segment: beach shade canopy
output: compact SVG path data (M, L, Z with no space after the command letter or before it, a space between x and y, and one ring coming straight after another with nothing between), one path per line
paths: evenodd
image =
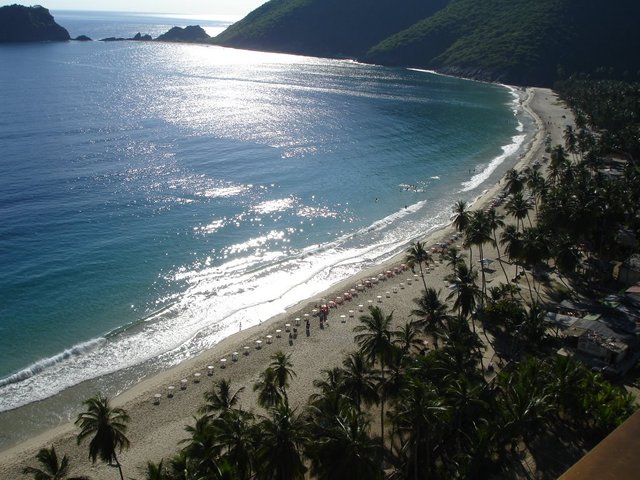
M491 265L490 264L494 262L494 260L489 258L485 258L479 261L483 266Z

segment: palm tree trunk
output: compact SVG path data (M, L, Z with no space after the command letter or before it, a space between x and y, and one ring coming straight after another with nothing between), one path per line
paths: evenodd
M114 451L113 454L113 458L119 471L120 477L121 480L124 480L123 472L121 466L121 465Z
M531 300L533 300L533 292L532 287L525 269L523 267L523 273L528 286L530 292Z
M420 274L422 278L423 283L425 291L425 292L427 291L427 287L424 273L422 265L422 263L419 263L420 273Z
M486 295L486 280L483 261L484 261L483 251L482 244L480 244L479 247L480 263L481 267L482 281L482 292L481 305L483 308L484 304L484 298Z
M466 314L470 317L472 326L472 331L474 335L477 335L476 328L475 320L474 317L473 312L469 312ZM468 318L465 318L465 321L468 321Z
M500 251L498 242L497 237L496 230L493 231L494 236L494 240L496 248L498 255L498 260L501 268L505 277L507 284L511 283L510 282L505 268L504 267L502 260L502 255Z
M418 473L419 475L418 466L418 442L414 440L413 451L413 476L414 480L419 480L419 478Z
M483 353L482 349L480 345L478 345L478 349L479 359L481 370L483 379L484 381L485 373L484 361ZM481 340L480 343L482 343ZM486 379L485 382L486 384Z
M431 443L430 438L428 433L427 432L426 437L427 437L425 443L426 443L425 456L426 456L425 463L427 470L425 473L427 478L430 476L431 470ZM416 480L418 480L417 477Z
M384 406L385 400L384 387L384 383L385 378L384 373L384 366L385 368L384 362L381 361L381 387L382 385L381 392L381 412L380 416L381 426L381 439L382 449L384 450L385 446L384 427Z

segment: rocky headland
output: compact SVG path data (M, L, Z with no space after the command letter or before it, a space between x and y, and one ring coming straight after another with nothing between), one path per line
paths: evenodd
M21 42L62 41L66 41L70 40L70 36L67 30L55 22L54 17L50 14L49 10L39 5L30 7L15 4L12 5L0 7L0 43Z
M203 43L209 41L211 38L201 26L198 25L194 26L188 26L184 28L178 27L174 27L164 34L157 37L156 41L182 42L193 43Z

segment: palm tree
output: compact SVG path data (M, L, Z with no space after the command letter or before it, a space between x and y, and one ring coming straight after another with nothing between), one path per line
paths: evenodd
M163 464L163 460L160 460L157 464L148 460L146 468L144 471L145 476L145 480L168 480L168 476L167 478L165 469L166 470Z
M232 393L230 380L221 379L214 382L212 388L204 394L206 404L200 408L200 413L211 413L217 416L227 411L235 406L239 400L239 394L244 391L244 387L239 388L236 392Z
M513 374L505 375L502 371L499 377L499 386L501 393L499 397L499 408L502 412L501 428L508 432L512 440L513 447L520 438L526 442L542 428L545 420L551 408L551 399L546 390L546 386L539 378L541 362L537 359L533 358L523 363Z
M307 444L306 426L302 418L298 416L285 404L280 404L269 410L269 416L264 418L257 426L258 439L257 463L260 467L256 470L256 478L260 480L302 480L306 471L301 453Z
M482 391L480 385L465 376L459 376L450 381L444 390L444 402L453 414L453 427L454 439L457 445L464 450L471 445L463 445L470 440L469 430L473 428L478 418L482 418L487 405L481 395Z
M567 166L568 161L566 153L564 149L561 145L557 145L552 149L550 157L549 170L549 177L553 183L555 185L563 172Z
M491 235L491 226L488 221L487 216L484 211L480 210L472 212L469 224L465 232L465 243L469 246L470 252L473 245L478 246L481 267L482 285L482 290L483 294L486 294L486 282L484 266L484 261L483 244L488 243L493 244L493 239ZM471 254L470 257L470 267L472 267L471 260Z
M340 393L345 397L353 400L356 411L360 412L362 403L366 405L370 405L378 402L379 398L373 376L371 371L367 364L366 356L361 352L356 352L348 355L343 362L342 379L339 389Z
M526 228L522 233L522 245L521 256L523 260L534 268L548 258L549 254L549 244L550 242L545 232L540 227L534 227L532 228Z
M447 316L447 307L440 299L440 291L436 291L434 288L430 287L424 293L421 298L413 300L417 303L418 307L412 310L410 314L421 318L416 323L424 326L425 333L432 336L436 349L438 346L438 339L441 331L444 327L444 322Z
M345 409L327 422L315 422L310 426L314 441L307 446L307 455L311 461L311 475L319 480L342 480L361 479L382 480L384 476L381 464L383 453L377 440L370 437L368 417L359 412Z
M254 385L253 390L258 392L258 404L264 408L268 408L273 407L282 402L283 400L282 392L278 385L278 380L277 375L274 369L269 366L265 371L260 374L258 382Z
M486 220L490 229L491 229L493 236L493 244L496 248L498 255L498 261L500 265L504 275L507 282L509 282L508 276L504 267L499 246L497 235L497 230L505 227L504 215L498 213L496 209L492 207L486 213Z
M577 148L580 154L583 159L586 153L591 152L596 148L596 141L593 133L589 130L582 128L578 131L577 138Z
M459 316L452 316L447 318L446 328L443 332L443 339L444 347L434 352L435 364L432 370L438 376L429 378L432 382L442 384L443 387L449 384L449 379L457 376L470 377L477 377L477 372L476 365L481 356L481 350L482 344L478 336L470 330L468 320Z
M506 184L505 188L508 193L511 194L521 193L523 189L525 181L521 173L514 169L510 169L505 176L506 180Z
M206 477L198 472L197 462L193 459L188 457L184 451L180 451L170 460L169 465L168 480L216 480L220 479L219 471L215 471L213 477L208 476Z
M87 411L79 414L75 424L80 427L80 432L77 436L78 445L88 437L92 437L89 446L89 456L94 464L98 456L102 461L110 463L115 462L120 474L120 479L124 480L121 466L117 458L116 450L121 452L123 448L128 448L130 443L125 434L129 417L125 410L121 408L114 408L110 407L108 399L99 392L97 395L84 401L83 405L87 406Z
M549 256L549 242L543 231L537 227L532 228L528 228L524 230L522 236L520 257L526 264L531 265L534 271L535 272L539 264ZM533 300L533 295L532 288L525 271L525 277L529 285L531 297ZM535 276L533 280L535 281Z
M532 301L527 311L524 320L517 330L522 340L524 346L527 350L535 352L540 350L547 337L546 312L537 301Z
M387 368L388 375L385 377L384 382L380 381L379 388L382 396L386 399L395 400L405 383L406 379L407 367L411 366L416 356L404 355L399 346L394 342L391 356Z
M380 362L381 372L381 384L384 385L385 367L389 362L392 354L393 348L391 340L391 327L393 312L386 317L378 306L370 306L369 309L370 314L361 316L360 319L361 325L354 327L354 332L360 332L355 337L356 342L358 343L362 352L370 363ZM384 446L384 408L385 398L384 393L381 396L381 412L380 416L381 428L381 439Z
M467 201L459 200L454 204L453 211L453 224L458 232L464 232L467 226L469 221L469 215Z
M331 369L322 371L324 378L314 380L313 385L320 390L320 393L315 393L311 395L308 402L310 406L328 415L338 415L345 401L344 397L342 394L344 370L338 367L335 367Z
M563 133L563 137L565 142L565 147L567 151L571 153L575 156L577 152L577 147L578 143L576 133L571 125L566 125Z
M408 265L412 267L417 264L419 267L420 273L423 283L425 290L427 289L423 268L423 264L427 264L432 259L430 254L421 242L418 241L410 247L407 251L406 261Z
M482 296L482 293L476 284L477 272L472 268L467 267L466 264L459 264L454 275L449 276L448 279L454 286L453 290L447 298L448 300L455 297L454 308L458 310L459 315L466 318L472 313L476 305Z
M435 439L441 435L446 410L436 389L431 385L416 378L410 378L401 392L400 398L391 414L396 429L396 433L401 439L406 459L403 470L403 478L417 480L423 478L429 478L434 469L435 462L434 453L436 443Z
M477 272L471 268L467 268L465 263L459 265L455 275L448 278L453 283L454 289L448 296L448 300L455 296L455 300L453 308L458 310L458 313L461 318L467 319L469 315L473 313L479 300L482 302L483 294L476 284ZM474 336L476 335L475 316L471 315L471 322ZM482 372L484 370L480 346L478 346L478 354L480 358Z
M447 260L447 265L454 271L459 263L464 261L465 255L461 253L458 248L454 247L450 247L447 251L448 252L444 255L444 259Z
M556 355L550 361L547 369L543 370L546 382L550 385L550 393L555 404L555 413L559 416L564 414L571 417L574 412L581 409L581 398L582 394L580 386L588 374L584 367L571 357Z
M555 265L561 273L573 273L580 262L581 255L578 248L569 236L565 234L560 234L554 240L551 250Z
M185 430L191 437L178 442L185 445L182 450L185 455L185 458L191 461L191 470L198 474L208 478L212 475L216 475L219 470L217 459L220 449L215 440L212 426L213 418L207 414L199 417L194 417L195 422L193 426L189 425L185 426Z
M285 404L288 404L288 398L286 390L289 385L289 380L296 376L296 374L292 369L293 366L290 360L291 356L290 354L286 354L282 351L278 351L271 356L270 368L274 371L276 379L276 383L282 394Z
M500 244L505 246L505 252L512 263L516 262L516 276L518 273L518 266L517 261L520 259L522 251L522 238L516 226L511 224L506 226L501 235Z
M524 218L529 218L529 222L530 226L532 225L531 221L529 217L529 211L530 205L521 192L519 192L512 195L507 202L505 206L506 212L511 215L516 219L516 228L519 222L524 229L524 224L523 222Z
M224 414L213 420L212 426L214 431L214 438L217 446L221 448L222 453L219 460L225 465L234 466L235 479L239 480L247 480L251 478L254 465L257 445L256 441L257 435L256 427L253 422L254 417L251 413L240 410L227 410Z
M422 347L422 342L418 337L418 330L415 322L407 322L398 328L398 330L392 332L393 340L393 344L397 346L402 356L410 356L414 350L418 350Z
M41 468L32 467L28 466L23 469L23 474L33 476L34 480L88 480L88 477L83 476L67 477L70 468L68 456L64 455L61 461L59 461L54 447L48 449L44 448L39 451L36 458L40 464Z
M526 183L529 189L536 200L536 203L534 204L536 213L537 213L538 203L541 199L546 191L547 187L545 178L540 172L540 170L535 168L531 168L527 170Z

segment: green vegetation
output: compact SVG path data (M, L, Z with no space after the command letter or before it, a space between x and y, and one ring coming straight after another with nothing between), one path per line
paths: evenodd
M363 0L272 0L229 28L213 41L223 45L235 47L334 57L349 56L373 63L429 68L457 75L514 84L547 85L574 72L593 72L603 68L618 76L639 74L640 64L634 47L640 43L640 32L635 26L636 19L640 17L640 4L634 0L619 0L612 2L605 0L434 0L427 2L412 0L381 0L374 2Z
M362 55L372 46L392 34L431 14L446 4L449 0L360 0L272 0L250 13L247 17L233 25L215 39L216 43L234 47L333 57Z
M579 153L588 163L593 159L593 154L600 155L607 151L617 153L634 160L640 159L640 83L605 79L595 80L583 75L579 75L558 83L556 87L575 113L579 131L574 133L575 140L567 145L571 153ZM586 126L599 132L598 145L591 145L593 140ZM605 71L598 74L610 74Z
M632 25L632 16L640 14L640 5L630 0L625 0L615 3L593 0L582 2L567 0L542 0L534 2L523 0L453 0L448 7L373 47L366 56L368 60L376 62L429 67L448 72L517 84L538 84L549 85L563 72L588 72L604 66L621 73L630 69L634 74L638 66L632 46L640 40Z

